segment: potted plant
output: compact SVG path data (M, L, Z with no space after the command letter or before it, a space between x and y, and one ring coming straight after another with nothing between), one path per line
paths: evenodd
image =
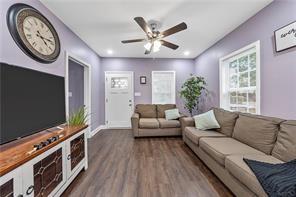
M189 79L187 79L181 88L180 95L185 101L185 109L187 109L192 117L193 113L193 111L198 109L199 99L202 94L202 93L207 91L206 86L207 85L203 77L195 76L192 74L191 74Z
M85 107L82 107L80 108L76 111L70 114L70 115L67 122L68 124L68 126L77 126L86 125L87 123L88 117L88 113L87 115Z

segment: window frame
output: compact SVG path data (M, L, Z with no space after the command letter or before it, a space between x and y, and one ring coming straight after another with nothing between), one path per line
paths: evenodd
M152 99L152 104L176 104L176 72L172 70L168 71L152 71L151 82L151 87L152 85L151 89ZM172 90L171 89L172 93L172 96L171 101L174 101L170 103L156 103L155 101L154 90L153 92L154 88L154 84L153 80L154 76L157 73L172 73L173 75Z
M260 93L261 93L260 89L261 81L261 77L260 73L261 63L260 56L261 58L260 51L260 42L259 40L257 41L252 43L227 55L219 59L219 85L220 91L219 89L220 98L219 103L220 101L220 107L226 109L226 110L230 110L230 106L228 109L229 96L228 96L230 91L227 91L230 89L226 86L229 86L229 77L227 80L226 77L228 73L226 75L226 67L229 65L224 63L230 60L229 59L233 58L236 56L240 56L252 49L256 52L256 114L261 114L261 97ZM249 87L245 89L250 89L250 87Z

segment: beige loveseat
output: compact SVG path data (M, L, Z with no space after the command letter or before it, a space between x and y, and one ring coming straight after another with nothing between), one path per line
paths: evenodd
M135 113L132 115L131 120L133 133L134 137L147 136L181 136L181 127L179 119L177 120L166 120L165 117L165 110L172 109L176 108L176 105L172 104L159 105L147 104L139 104L137 105L136 106Z
M183 130L183 140L197 155L219 178L235 195L240 197L261 196L267 196L257 179L253 173L243 160L245 158L271 163L280 163L289 161L296 158L296 121L288 121L276 118L231 112L216 108L214 110L216 118L222 128L215 131L202 131L195 128L193 118L189 117L182 118L181 122Z

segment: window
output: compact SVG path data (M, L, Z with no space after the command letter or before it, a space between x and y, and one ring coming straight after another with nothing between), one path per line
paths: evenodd
M220 107L228 110L233 111L246 112L256 114L260 114L260 42L258 41L251 44L220 59Z
M114 89L127 89L128 87L128 78L126 77L112 77L111 80L111 88Z
M175 71L152 71L152 103L155 104L175 104Z

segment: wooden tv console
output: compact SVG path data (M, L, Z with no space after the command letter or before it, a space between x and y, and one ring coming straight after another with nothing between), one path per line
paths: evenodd
M66 126L62 129L57 128L50 131L44 131L0 146L0 197L4 196L6 197L45 196L60 196L82 169L86 170L88 166L87 151L87 126L71 127ZM59 139L38 150L34 149L34 145L53 137L54 136L59 136Z

